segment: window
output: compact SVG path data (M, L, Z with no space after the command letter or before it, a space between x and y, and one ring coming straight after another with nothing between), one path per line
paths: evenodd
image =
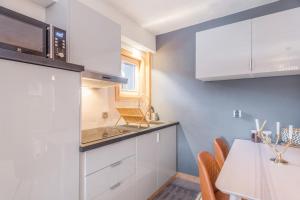
M122 58L121 65L121 75L128 80L127 84L124 84L120 85L118 89L118 93L119 97L126 98L139 98L141 93L140 79L141 61L127 55L122 55L121 58Z
M123 77L128 79L128 83L126 84L122 84L121 91L128 92L138 92L138 76L139 66L137 65L137 61L136 63L128 62L127 60L123 60L122 63L121 69L122 75Z
M150 104L150 100L151 90L150 86L151 84L150 80L151 70L151 54L146 52L140 52L139 55L130 51L121 48L121 72L123 77L128 79L127 84L119 85L115 87L116 96L116 102L121 103L128 102L132 103L137 102L149 102L146 104Z

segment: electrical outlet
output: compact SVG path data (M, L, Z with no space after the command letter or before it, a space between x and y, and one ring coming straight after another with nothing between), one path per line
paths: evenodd
M233 118L242 118L242 111L240 110L233 110Z
M109 118L108 117L108 112L103 112L102 114L102 118L105 119Z

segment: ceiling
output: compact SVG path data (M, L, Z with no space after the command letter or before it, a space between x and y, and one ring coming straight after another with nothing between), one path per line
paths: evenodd
M100 0L105 2L133 20L142 27L157 35L199 23L231 14L277 1L278 0Z

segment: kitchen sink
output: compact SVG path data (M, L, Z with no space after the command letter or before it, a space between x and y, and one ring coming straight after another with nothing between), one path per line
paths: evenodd
M165 124L165 122L159 121L150 121L149 123L153 125L160 125Z
M150 127L139 127L135 125L136 126L132 125L122 125L115 127L120 130L127 130L125 131L135 132L143 130L148 128Z

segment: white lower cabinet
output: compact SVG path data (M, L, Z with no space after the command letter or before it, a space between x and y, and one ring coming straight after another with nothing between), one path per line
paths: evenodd
M108 195L107 193L114 193L115 191L119 191L119 187L123 186L124 184L128 182L127 180L135 177L136 167L136 161L135 156L131 156L133 157L127 158L125 159L112 164L109 166L85 177L86 181L86 194L88 200L97 199L105 199L104 197Z
M152 133L148 133L135 138L126 140L85 152L81 154L81 200L146 200L159 188L163 185L176 174L176 126L172 126Z
M153 193L166 183L169 179L176 175L176 126L172 126L152 133L137 137L137 200L145 200L150 197Z
M137 137L137 184L137 200L144 200L151 196L151 195L157 188L156 184L157 170L157 153L158 155L157 146L158 146L157 141L157 133L150 133Z
M121 182L115 186L110 190L106 192L101 196L100 197L95 199L96 200L137 200L135 194L135 188L136 182L134 177L131 177Z
M176 174L176 126L173 126L165 129L159 130L159 136L158 157L158 163L157 182L157 186L159 187L165 183L172 177Z
M82 200L115 200L120 199L119 196L122 195L124 200L135 200L135 186L136 164L136 138L133 138L95 149L85 152L81 154L81 196L80 194ZM129 194L124 194L125 189L127 191L134 191Z

